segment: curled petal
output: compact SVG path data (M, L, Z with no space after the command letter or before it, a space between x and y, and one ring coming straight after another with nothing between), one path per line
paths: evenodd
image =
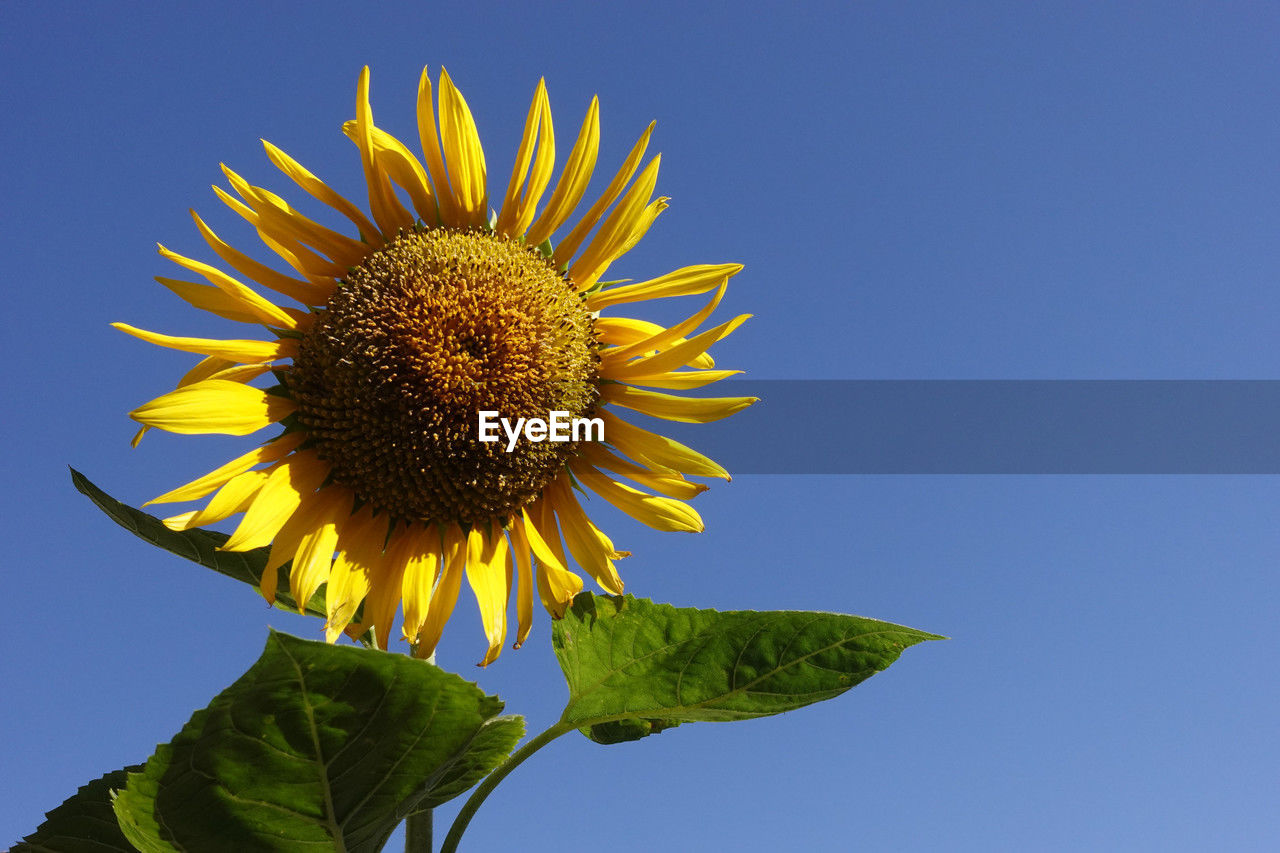
M478 556L481 548L480 533L474 529L466 535L454 524L445 529L441 576L434 593L427 619L419 633L415 652L418 657L426 658L433 654L443 632L443 628L455 607L462 579L473 551Z
M612 594L619 595L623 593L623 584L617 573L613 560L629 556L629 552L616 551L610 539L587 518L569 487L566 476L562 475L544 490L544 494L551 502L560 523L566 544L578 565L589 573L603 589Z
M593 98L577 139L547 206L530 227L526 235L527 243L536 246L549 238L569 217L584 193L590 180L597 159L599 138L599 109L598 98Z
M704 525L698 513L683 502L665 497L650 495L617 482L586 465L572 463L569 468L580 482L620 510L640 522L660 531L671 532L703 532Z
M597 224L601 215L617 198L635 173L644 154L655 125L651 123L635 144L625 161L598 201L591 207L569 234L555 249L553 259L558 266L567 267L571 259L577 252L586 236Z
M622 420L608 410L598 412L604 423L604 432L609 443L631 458L652 468L690 475L719 478L727 481L731 479L727 471L711 459L672 439L648 431Z
M427 618L435 584L439 577L442 543L440 532L437 528L418 524L410 527L402 536L412 540L404 554L404 566L401 583L401 595L404 611L402 632L405 639L415 640Z
M306 192L345 216L355 225L363 239L371 245L381 245L381 236L377 229L355 205L299 164L283 151L266 140L261 140L268 157L271 162Z
M523 519L519 517L513 519L510 530L511 553L516 572L517 610L518 629L514 648L518 649L524 644L531 630L533 614L532 602L534 583L532 567L533 561L532 550L524 533Z
M587 296L587 305L592 310L599 310L612 305L676 296L701 294L715 289L744 268L739 264L720 264L716 265L695 265L682 268L648 281L600 290Z
M459 213L469 225L477 226L484 225L487 202L486 167L476 125L464 98L453 84L446 70L442 68L440 78L439 110L441 139L445 161L448 165L451 183L459 206Z
M388 532L386 519L375 517L371 507L367 504L353 515L339 523L338 551L331 568L329 582L326 588L326 640L331 643L348 627L359 605L370 592L374 567L381 558L384 544Z
M633 376L649 376L674 370L686 364L706 351L712 345L730 334L753 315L745 314L691 338L673 345L659 353L644 356L612 369L609 377L626 381Z
M689 423L704 423L729 417L757 402L759 398L747 397L692 398L647 391L620 384L609 384L602 389L601 400L635 410L643 414L668 420Z
M469 552L466 574L468 582L477 600L484 629L489 645L485 656L478 666L486 666L499 656L506 634L506 612L512 581L511 551L500 528L489 533L480 535L481 544L478 551Z

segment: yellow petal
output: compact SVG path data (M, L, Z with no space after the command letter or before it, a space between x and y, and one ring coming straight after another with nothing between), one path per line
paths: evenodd
M617 251L613 253L605 265L595 273L592 283L603 273L605 268L619 257L634 248L645 235L659 215L669 207L670 198L663 196L652 201L644 210Z
M291 238L314 249L329 259L335 266L326 266L324 270L330 274L340 275L348 268L359 265L370 251L367 245L317 223L286 204L280 205L269 203L264 191L254 186L255 195L247 199L259 215L258 227L281 239Z
M224 242L206 225L193 209L191 215L205 240L218 256L235 270L270 289L308 305L322 305L332 288L332 284L324 285L292 278L268 267L240 252Z
M301 188L313 197L344 215L354 224L364 240L372 246L380 246L382 242L381 235L376 228L353 203L332 189L324 182L299 164L283 151L264 139L262 143L269 159Z
M378 647L384 650L388 647L396 611L400 603L403 573L414 540L405 534L410 526L406 524L394 524L384 552L376 559L372 568L369 593L366 597L363 618L364 627L373 628Z
M573 599L582 589L583 583L580 577L566 568L567 563L551 501L540 499L521 514L522 528L536 560L539 596L544 608L556 619L562 618Z
M183 267L202 276L225 295L232 304L255 318L262 324L287 329L297 329L296 318L235 279L215 267L184 257L159 245L158 249L161 255Z
M147 502L144 506L160 503L168 503L194 500L210 493L238 475L260 464L277 462L298 447L306 437L304 433L285 434L231 461L187 484L165 493Z
M374 126L371 137L375 164L394 182L407 191L420 218L429 225L435 225L438 221L437 205L432 193L430 181L422 165L409 149L394 136ZM348 120L343 126L343 133L357 143L357 122Z
M574 461L569 467L573 474L581 483L620 510L645 525L664 532L703 532L704 525L698 513L686 504L670 498L650 495L615 481L589 466Z
M579 452L584 462L597 468L610 471L632 480L665 496L686 500L690 499L707 490L706 485L685 480L681 475L657 472L626 461L617 456L599 443L588 442L580 445Z
M519 214L521 191L531 163L546 98L545 79L540 79L527 115L522 137L504 199L501 205L495 227L497 233L506 236L518 237L521 233L514 231L513 226Z
M244 472L235 476L221 486L205 507L199 510L164 519L163 523L170 529L177 531L192 529L221 521L235 514L246 510L269 477L269 470Z
M208 356L200 361L179 380L176 387L184 387L206 379L213 378L219 373L236 365L236 362L214 356Z
M456 227L467 224L460 215L458 198L450 184L439 142L432 91L432 86L427 68L424 67L420 79L418 96L417 117L420 140L439 207L439 217L442 225Z
M234 366L234 362L214 356L208 356L200 361L180 379L176 386L178 388L184 387L214 376L224 369ZM138 430L131 442L131 447L137 447L143 436L149 431L150 427L145 425Z
M220 357L231 361L243 363L271 361L295 356L297 348L296 341L286 339L272 341L246 340L224 340L171 336L139 329L123 323L111 323L114 328L153 344L183 351Z
M264 231L281 242L309 245L325 255L335 266L323 266L324 273L341 275L345 268L359 264L368 248L358 241L319 224L295 210L284 199L268 190L253 185L223 164L222 169L232 186L256 216L254 223L260 231Z
M445 531L441 576L433 595L427 619L419 633L415 653L417 657L428 658L433 654L449 618L456 604L462 577L466 570L470 548L469 537L480 537L478 531L473 530L467 539L456 525L450 525Z
M525 191L522 195L518 217L514 227L514 234L525 235L534 217L537 207L548 184L554 167L555 155L554 129L550 107L544 95L544 107L540 121L539 143L529 181Z
M281 223L271 218L267 211L272 207L270 201L279 197L259 188L253 188L247 181L225 165L221 164L222 170L232 186L248 204L236 199L218 187L214 187L215 192L223 202L253 225L263 241L298 270L309 276L338 278L345 274L346 266L320 255L305 246L295 233L281 228Z
M499 215L496 231L515 237L523 236L533 219L537 206L550 179L555 157L554 127L544 81L540 80L525 128L525 135L508 190L508 196ZM529 163L529 155L533 152L531 132L535 117L537 125L537 146L532 168L527 185L520 191Z
M655 125L651 123L633 147L626 160L599 200L592 206L570 233L555 249L553 257L557 266L567 266L587 235L596 226L600 216L615 200L634 174L647 148L648 142Z
M526 237L527 245L538 246L551 236L571 214L587 188L597 159L599 138L598 98L593 97L576 141L547 206L529 228Z
M366 65L361 71L358 82L356 117L356 140L359 148L367 186L371 212L384 236L395 235L400 228L412 226L412 219L395 198L387 178L375 161L372 135L374 126L369 99L369 70Z
M581 508L568 485L566 476L562 475L544 490L545 499L550 499L563 533L565 542L578 565L590 574L602 588L610 593L619 595L623 593L623 584L612 561L629 555L629 553L615 550L610 539L591 523Z
M253 324L261 324L262 320L256 315L244 309L239 302L216 287L158 276L154 279L189 304L198 309L232 321Z
M263 229L258 229L259 238L280 257L310 282L316 285L317 289L325 295L316 304L322 304L337 286L337 281L347 273L338 265L324 259L297 243L286 244L275 239Z
M516 573L516 606L518 625L516 639L513 647L518 650L527 639L532 627L532 603L534 584L531 548L524 534L522 518L514 517L510 529L511 554Z
M329 472L329 466L309 450L296 452L272 469L238 527L220 549L226 551L244 551L267 545L299 506L305 496L315 491Z
M360 604L370 591L373 568L381 558L387 533L387 520L374 516L371 506L367 504L356 513L339 523L338 552L330 571L330 578L326 591L326 640L331 643L347 628Z
M273 537L267 559L260 577L260 591L269 602L274 602L278 580L278 569L292 560L289 582L299 613L305 613L306 606L321 584L327 580L338 538L337 522L349 515L354 496L343 487L332 487L303 494L297 507Z
M595 283L600 274L621 251L646 209L655 187L662 155L657 155L649 162L632 187L605 221L582 254L569 268L569 276L582 291Z
M587 305L590 310L596 311L612 305L676 296L702 294L717 288L728 279L743 269L741 264L720 264L716 265L695 265L682 268L648 281L601 290L587 295Z
M644 390L621 384L608 384L602 387L601 398L603 402L622 406L650 416L685 423L704 423L726 418L758 402L759 398L745 397L692 398Z
M209 379L181 388L152 400L130 413L131 418L146 425L181 434L215 434L247 435L284 418L296 409L293 401L241 383L222 379Z
M474 121L465 100L453 84L446 70L441 68L439 110L441 143L450 178L459 206L459 214L468 225L483 226L486 220L487 194L485 159Z
M659 351L643 347L632 351L622 359L618 357L622 349L629 349L631 345L643 342L666 331L667 327L658 324L632 318L610 317L598 317L595 321L595 328L601 340L614 348L602 351L602 361L616 362L635 355ZM686 366L700 368L714 368L714 360L705 353L690 361ZM686 340L682 337L677 337L666 343L676 343ZM602 373L608 369L602 362Z
M727 481L732 479L724 468L707 457L672 439L648 431L622 420L606 409L596 413L603 419L608 443L633 459L651 467L690 475L720 478Z
M469 552L466 573L468 582L476 598L489 647L483 659L478 665L484 667L498 658L506 635L506 612L512 580L511 553L505 537L499 528L486 535L473 529L472 536L478 535L480 542L477 550L472 550L474 539L469 538Z
M520 530L522 536L529 544L532 552L540 563L551 567L558 573L573 574L566 568L567 564L554 514L548 501L540 500L534 507L522 511Z
M671 346L656 354L643 356L635 360L610 368L608 372L608 377L628 382L630 376L649 376L675 370L707 350L710 346L729 335L752 315L744 314L680 343Z
M401 587L404 615L402 630L404 638L411 641L415 640L427 618L434 586L439 574L440 558L442 543L440 532L435 526L425 527L419 523L410 527L402 538L407 540L402 556L397 555L404 563Z
M245 364L234 364L213 374L208 378L246 383L272 370L276 365L269 363Z
M697 370L693 371L677 371L629 377L626 381L635 386L673 390L688 390L697 389L742 373L740 370Z

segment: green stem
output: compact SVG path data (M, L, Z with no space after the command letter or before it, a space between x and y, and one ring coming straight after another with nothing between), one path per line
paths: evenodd
M406 822L405 853L432 853L432 828L433 822L431 809L426 809L409 815Z
M490 793L506 776L537 750L564 734L576 728L561 720L526 743L509 757L506 761L486 777L466 801L454 821L442 846L440 853L456 853L459 842L471 819Z

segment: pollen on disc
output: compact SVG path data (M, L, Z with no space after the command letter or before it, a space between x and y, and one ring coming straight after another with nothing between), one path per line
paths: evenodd
M506 418L546 418L551 411L563 411L574 417L591 415L598 399L598 355L592 317L574 286L535 250L485 232L423 229L403 233L350 272L302 340L286 385L298 403L297 422L307 430L319 455L331 464L333 480L351 488L360 499L395 517L422 521L476 523L504 517L533 500L563 468L573 443L521 441L508 453L504 442L484 443L477 441L477 411L494 410Z

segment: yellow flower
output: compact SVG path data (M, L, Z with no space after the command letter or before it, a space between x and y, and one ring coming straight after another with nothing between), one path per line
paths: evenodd
M302 190L349 220L356 236L328 228L224 166L232 191L213 189L290 269L286 274L224 243L193 211L195 223L211 249L235 274L161 248L161 254L205 281L157 278L184 301L221 317L267 328L269 340L174 337L116 324L121 330L152 343L205 356L172 390L130 413L147 430L246 435L281 423L284 431L259 447L150 503L208 500L203 507L165 520L179 531L244 514L223 548L232 552L271 546L260 589L272 601L278 568L291 560L290 585L300 604L326 585L327 639L371 630L384 649L402 603L401 634L422 658L433 653L465 577L477 600L489 645L481 666L495 660L506 637L508 600L516 589L517 648L531 631L534 587L547 611L559 618L582 584L568 557L611 594L623 592L614 561L627 555L587 518L574 492L579 484L639 521L662 531L701 531L701 518L684 502L707 488L685 476L729 478L723 467L685 446L621 420L614 407L676 421L703 422L726 417L755 402L752 397L688 398L646 389L693 390L738 372L716 369L706 350L746 320L747 314L694 335L719 303L738 264L692 265L638 284L602 283L606 269L640 240L668 201L653 196L660 157L640 168L653 126L644 132L603 194L552 249L551 240L576 210L594 170L598 144L598 102L593 99L571 152L545 204L555 159L554 132L545 85L539 81L509 182L493 219L483 151L469 107L442 70L437 104L425 69L418 90L417 117L424 159L372 122L366 67L359 77L355 117L343 129L358 148L368 190L368 215L269 142L266 156ZM603 422L603 440L551 441L478 441L481 411L494 411L511 423L556 413ZM713 293L705 307L670 328L600 312L628 302ZM273 291L304 307L278 304L244 282ZM281 383L266 389L249 383L270 373Z

